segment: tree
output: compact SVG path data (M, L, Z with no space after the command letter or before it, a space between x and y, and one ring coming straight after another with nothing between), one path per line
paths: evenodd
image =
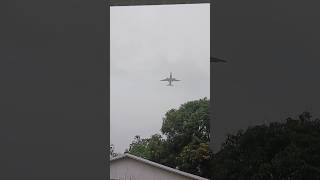
M148 146L147 144L150 154L150 160L155 161L153 162L158 162L162 164L165 164L165 157L167 156L166 152L166 148L165 141L161 135L159 134L154 134L156 135L152 135L148 140Z
M167 166L180 169L180 170L205 177L215 180L280 180L284 179L293 180L299 180L303 179L314 180L320 179L320 119L313 119L310 113L304 112L296 118L287 118L286 122L282 123L275 122L268 125L261 125L247 128L246 130L239 130L237 133L228 135L220 150L214 154L209 150L209 101L206 98L195 101L191 101L182 105L177 109L171 109L164 116L160 134L156 134L148 138L142 139L138 135L130 145L129 152L133 154Z
M317 119L312 119L310 113L305 112L300 115L298 119L288 118L285 123L272 123L268 126L264 125L260 126L251 127L244 131L240 131L234 135L229 135L223 145L221 150L213 156L211 163L212 173L211 177L218 180L225 179L231 180L236 179L274 180L288 179L292 180L305 179L311 180L316 179L320 179L320 121Z
M186 171L193 174L198 174L202 176L207 177L209 173L209 172L210 161L212 154L207 143L193 144L189 143L191 144L186 145L180 153L177 158L177 165L179 169Z
M191 101L184 104L180 106L179 110L173 109L169 110L165 115L162 126L161 131L163 134L167 136L168 140L179 140L180 147L188 144L192 141L204 142L208 142L210 133L209 120L209 100L206 98L195 101Z
M150 159L150 151L148 147L148 139L143 139L138 135L136 135L133 140L129 147L128 152L129 153L133 155L141 157L146 159Z
M181 105L178 109L172 109L167 112L164 117L161 129L162 135L156 134L147 139L142 139L137 135L130 145L128 152L130 153L173 168L177 168L184 171L206 177L208 174L208 166L212 155L209 149L209 117L209 100L205 98L195 101L191 101Z
M175 166L180 169L184 171L203 176L206 176L207 169L207 165L210 159L211 153L208 145L210 140L209 113L209 100L206 98L194 101L191 101L181 105L178 110L172 109L166 113L164 118L162 126L161 131L167 138L167 145L170 156L167 157L171 163L167 164L171 166Z

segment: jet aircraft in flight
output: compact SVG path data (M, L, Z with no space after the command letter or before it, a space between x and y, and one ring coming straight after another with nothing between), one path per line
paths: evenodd
M168 78L166 78L160 81L167 81L170 83L166 86L173 86L172 83L174 81L181 81L179 80L178 80L172 77L172 73L170 71L170 77Z

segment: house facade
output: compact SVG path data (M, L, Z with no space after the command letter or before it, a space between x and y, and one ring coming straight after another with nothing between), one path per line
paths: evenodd
M110 160L110 180L208 180L208 179L201 177L188 173L171 168L157 163L152 162L142 158L128 154L124 154Z

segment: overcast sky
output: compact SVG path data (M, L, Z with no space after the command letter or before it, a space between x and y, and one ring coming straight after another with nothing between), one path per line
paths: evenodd
M115 145L117 151L122 153L128 147L135 135L140 135L143 137L150 137L151 134L159 133L165 112L172 108L177 108L183 103L205 97L210 97L210 67L209 63L210 53L210 9L209 4L199 4L197 5L175 5L123 7L112 7L110 12L111 18L110 28L111 74L111 83L110 87L111 99L110 106L111 110L111 144ZM165 86L169 83L160 81L168 76L171 71L174 77L183 81L175 82L173 87Z

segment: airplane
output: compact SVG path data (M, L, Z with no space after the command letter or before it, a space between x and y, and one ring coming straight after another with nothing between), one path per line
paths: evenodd
M172 78L172 72L170 72L170 77L159 81L167 81L170 83L166 86L173 86L172 83L174 81L181 81L174 78Z

